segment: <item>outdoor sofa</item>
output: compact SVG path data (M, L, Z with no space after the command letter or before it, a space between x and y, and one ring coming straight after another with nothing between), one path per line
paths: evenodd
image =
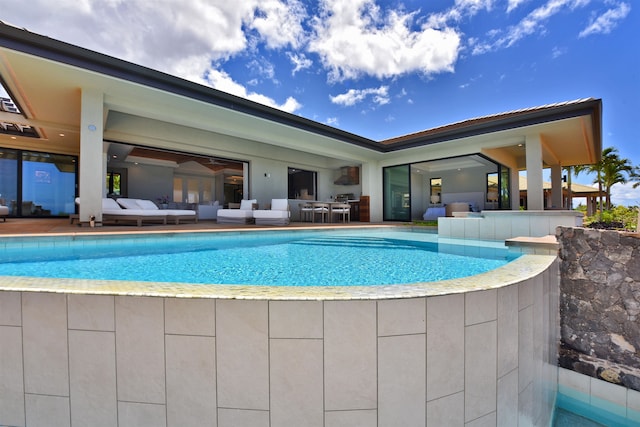
M153 201L145 199L119 198L115 201L121 206L128 210L133 209L140 209L160 215L165 215L168 222L172 222L176 224L180 224L180 220L189 220L197 223L198 219L197 213L195 210L181 209L160 209Z

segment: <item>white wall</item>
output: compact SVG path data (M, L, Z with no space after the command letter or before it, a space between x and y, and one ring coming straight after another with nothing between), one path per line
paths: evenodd
M473 425L513 426L516 419L520 425L549 426L557 384L556 350L558 269L557 260L538 275L497 289L437 296L395 299L315 301L153 297L0 291L0 425L25 426L215 426L222 427L263 426L410 425L414 426Z

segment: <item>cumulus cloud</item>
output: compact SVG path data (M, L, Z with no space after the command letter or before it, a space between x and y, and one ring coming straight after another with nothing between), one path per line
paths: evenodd
M302 106L294 97L288 97L283 104L279 104L271 98L264 95L249 91L242 85L233 80L228 74L223 71L217 70L210 70L205 77L206 83L216 89L269 106L275 108L292 113L300 109Z
M350 89L345 93L330 97L331 102L335 104L347 106L352 106L370 97L372 98L374 103L378 105L383 105L389 103L390 101L388 93L388 86L382 86L378 88L371 88L358 90L354 89Z
M205 76L218 74L210 68L212 63L220 63L252 47L252 43L261 43L267 48L273 49L287 47L297 48L305 40L301 23L305 16L304 8L299 0L245 0L238 2L230 2L226 0L192 0L188 2L173 0L114 0L106 1L84 0L56 0L55 5L55 15L51 15L52 3L48 0L32 0L28 2L12 2L11 7L3 9L3 20L38 33L75 44L187 79L206 84L211 84ZM288 111L295 111L300 105L292 98L280 105L266 97L250 92L235 83L222 85L233 88L235 94L249 98ZM268 74L272 71L263 64L259 71ZM29 28L29 22L37 23L38 28Z
M590 24L582 31L580 32L579 37L585 37L593 34L597 34L601 33L606 34L610 33L617 25L620 20L625 19L631 9L630 5L626 3L619 3L616 8L610 9L603 14L598 16L591 20Z
M385 13L371 0L321 0L320 16L315 19L314 26L315 36L309 41L309 50L319 55L324 65L329 71L329 81L336 81L357 78L364 75L386 78L416 71L428 74L453 71L460 44L460 35L452 28L437 29L423 25L419 30L413 30L415 13L404 13L399 10L391 10Z

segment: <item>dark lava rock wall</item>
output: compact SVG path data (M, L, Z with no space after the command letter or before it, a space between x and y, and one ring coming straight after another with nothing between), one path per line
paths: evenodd
M560 315L561 333L559 353L559 363L561 367L640 391L640 235L622 232L579 228L558 227L556 234L560 245Z

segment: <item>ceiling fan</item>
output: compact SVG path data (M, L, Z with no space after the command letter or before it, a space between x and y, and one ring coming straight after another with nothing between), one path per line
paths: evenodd
M224 165L228 164L228 162L219 160L214 158L209 158L208 160L209 164L214 165Z

